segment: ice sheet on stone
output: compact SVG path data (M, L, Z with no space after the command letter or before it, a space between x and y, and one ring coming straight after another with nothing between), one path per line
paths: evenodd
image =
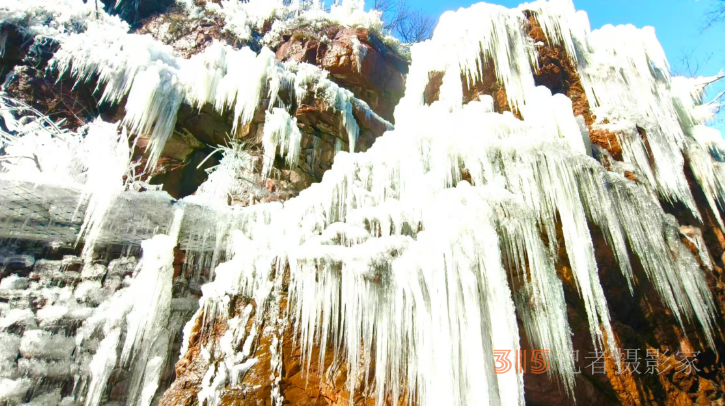
M425 334L410 329L406 321L422 317L414 325L424 329L436 320L430 312L445 305L415 306L415 310L393 307L410 305L415 296L395 296L420 291L424 301L433 300L431 286L442 285L440 281L415 288L408 286L420 277L404 276L421 266L420 275L455 272L447 277L461 281L474 253L457 258L455 249L436 260L435 253L452 244L438 239L453 238L464 247L476 240L499 241L505 221L491 223L492 210L483 203L491 190L481 186L503 187L532 212L531 220L548 233L554 232L554 212L558 212L563 222L565 241L588 311L591 333L597 345L616 354L607 307L598 279L587 221L599 224L616 253L625 276L632 280L626 249L627 241L646 263L669 263L665 268L649 268L648 274L669 307L685 321L699 320L707 336L711 336L712 307L707 295L683 279L688 272L703 273L690 263L675 263L667 253L674 240L663 238L670 227L648 191L611 176L591 158L576 152L558 134L505 115L490 113L480 101L453 111L433 104L413 122L399 119L398 129L380 138L368 153L355 155L340 153L324 180L281 207L263 206L240 210L242 221L229 227L239 229L237 241L249 241L236 250L235 260L219 267L218 283L205 287L206 316L216 320L228 302L223 299L234 292L249 292L259 275L267 275L270 263L267 250L289 258L296 328L307 364L321 361L311 359L311 347L331 344L346 361L361 360L358 372L364 373L375 356L378 397L386 394L416 393L421 401L435 403L439 396L461 399L462 404L486 393L486 398L516 403L517 383L489 375L486 386L451 388L440 382L455 381L459 375L443 377L434 365L459 365L470 376L486 376L489 365L485 349L494 345L518 348L518 333L512 330L508 336L463 336L438 327ZM563 294L554 295L558 285L545 258L545 248L536 245L530 222L526 255L539 258L528 285L516 299L528 321L527 337L543 347L558 348L563 354L570 344L564 310ZM432 334L439 346L465 342L471 357L459 361L417 341ZM478 253L487 273L502 266L500 249ZM486 239L442 214L450 211L467 213L466 221L479 225L474 230L489 230ZM455 169L468 168L476 188L445 189L461 181ZM510 248L524 232L520 229L518 238L508 236L508 258L522 258L523 247ZM574 361L563 355L551 370L565 380L564 371ZM529 295L542 302L533 313L517 298ZM514 312L497 307L513 299L495 296L496 317ZM379 347L374 355L367 344L374 342L388 342L389 350ZM396 371L406 371L409 387L403 390ZM420 151L420 156L395 154L401 149ZM514 203L500 203L501 210L513 210ZM653 215L643 220L634 214L644 211ZM240 251L252 254L242 265ZM467 304L467 291L460 291L460 300ZM520 138L528 137L528 147L522 148ZM469 307L465 317L478 317ZM476 318L485 332L485 318ZM470 348L481 348L482 353L472 353ZM359 231L361 226L372 238ZM407 286L402 292L395 286Z
M84 219L85 204L78 209L77 205L82 192L76 189L9 180L4 175L0 180L0 220L0 236L33 240L54 241L69 244L76 243ZM165 192L142 193L132 192L124 192L117 197L108 209L97 241L98 245L119 244L139 244L141 240L150 238L157 233L166 231L173 217L172 205L173 201ZM144 211L138 211L139 204L149 209Z
M208 103L221 112L231 108L234 112L234 132L250 122L263 97L268 95L272 109L280 89L287 87L296 75L288 70L295 68L277 62L273 52L265 47L257 54L248 47L238 49L215 41L206 49L187 60L176 55L171 47L153 39L150 35L128 34L128 27L112 26L91 20L86 31L70 35L62 41L61 47L48 65L61 76L68 71L79 83L97 79L99 87L104 87L100 102L118 103L126 96L126 114L122 122L132 133L151 134L149 167L154 167L174 127L177 111L183 101L198 108ZM352 104L355 99L351 92L316 74L321 81L316 88L331 108L340 113L353 150L359 130L357 123L352 114Z

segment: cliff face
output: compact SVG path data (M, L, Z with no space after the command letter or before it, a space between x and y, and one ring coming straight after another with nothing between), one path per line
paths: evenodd
M308 63L327 70L333 82L350 90L361 103L353 103L350 112L360 129L353 150L366 151L380 135L392 128L393 110L404 92L408 62L394 49L366 29L329 24L321 31L305 26L279 33L273 49L279 62ZM42 243L21 240L3 242L3 278L9 278L2 294L12 309L23 306L27 295L31 300L29 320L8 321L2 330L21 337L42 322L38 311L47 305L74 306L78 303L100 311L113 302L120 289L129 287L122 279L133 276L140 253L136 248L121 255L116 248L89 261L81 258L83 246L46 249ZM221 162L217 147L241 142L252 155L262 158L264 128L270 99L261 98L250 123L235 129L233 109L221 113L208 103L198 108L185 104L180 106L173 132L165 144L155 167L149 167L142 176L151 188L156 185L176 199L195 194L208 177L207 171ZM1 26L7 37L1 67L4 92L57 122L65 129L77 129L99 116L111 122L123 119L125 99L118 103L102 103L96 83L79 81L67 74L59 74L47 64L60 45L51 40L40 46L27 39L22 25L7 23ZM238 296L229 318L240 316L246 305L252 306L251 318L243 336L250 337L251 357L257 360L240 383L245 390L235 388L222 392L219 404L268 404L273 390L280 392L290 404L348 404L349 392L344 388L345 366L335 382L329 382L318 368L301 365L300 350L290 328L285 330L282 341L273 345L267 322L251 324L257 312L255 300ZM317 95L318 90L311 86L305 96L283 88L279 103L289 106L301 134L299 162L291 167L280 156L273 159L272 177L254 179L251 194L231 197L229 203L240 206L288 200L320 179L333 163L337 151L351 149L342 112ZM202 338L200 323L205 314L193 315L194 303L201 295L197 278L186 279L185 251L176 251L173 320L168 329L176 334L168 343L170 355L159 380L155 403L174 405L197 405L211 360L203 355L204 347L214 348L228 329L226 322L217 323L211 336ZM133 32L152 37L169 46L186 60L204 51L216 41L258 48L253 41L242 41L223 29L224 20L215 15L194 16L171 2L140 2L138 8L125 3L117 10L114 2L104 2L106 10L116 12L134 26ZM75 355L63 373L48 376L37 367L33 372L14 366L2 378L23 378L22 383L2 390L2 400L12 403L27 401L73 404L84 399L90 381L72 377L77 373L91 375L89 364L96 350ZM103 402L127 402L133 371L119 364L103 392ZM80 334L80 321L67 314L49 326L42 325L43 333L72 338ZM128 142L134 146L131 159L140 169L148 165L151 134L134 134ZM71 302L50 301L38 290L57 283L71 295ZM192 319L188 350L175 362L182 345L181 324ZM284 368L281 383L270 363L275 351L280 351ZM31 381L51 378L51 384L38 396ZM20 354L20 362L48 362L43 355ZM86 299L86 284L100 280L94 300ZM273 27L270 20L255 35L262 36ZM95 280L82 276L86 269L96 269ZM327 354L325 370L332 365L332 353ZM286 299L278 310L286 312ZM264 321L266 309L256 317ZM261 170L261 158L253 169Z
M624 371L618 372L613 362L607 360L605 367L595 373L597 364L592 369L593 358L581 358L577 364L583 375L578 380L583 382L579 398L593 400L593 404L643 405L647 404L688 405L723 405L723 365L717 354L723 347L722 336L716 342L716 348L706 348L696 331L682 331L651 286L640 285L640 292L632 296L625 287L625 282L617 272L617 261L600 230L595 225L591 227L601 281L610 304L616 339L621 348L630 350ZM539 71L535 78L538 84L548 87L552 92L565 94L572 100L574 113L585 118L592 144L607 151L609 158L599 158L603 165L610 165L609 159L622 163L622 150L615 133L594 126L595 119L575 67L562 46L552 46L547 44L539 48ZM689 211L680 205L663 202L665 211L675 216L680 224L680 239L699 258L704 247L713 266L706 271L708 288L713 292L719 312L724 311L722 270L723 234L701 189L690 172L686 170L688 184L704 221L695 220ZM527 375L527 398L535 404L573 404L568 398L555 396L541 376ZM546 42L543 31L534 17L529 15L529 34L536 42ZM565 283L569 316L574 318L578 307L575 289ZM574 348L589 357L596 353L588 341L575 339ZM583 321L571 324L574 336L583 337L587 327ZM640 282L645 279L642 268L630 252L635 268L635 276ZM647 368L662 363L662 373L647 373ZM565 273L568 265L565 258L559 258L557 262ZM698 371L681 367L683 361L697 366ZM646 133L637 126L638 134L646 144ZM637 177L628 170L624 175L637 183ZM707 246L698 248L693 241L701 241ZM700 266L707 267L700 259Z
M152 233L129 241L109 243L85 259L82 247L34 242L27 235L6 240L3 250L1 339L17 344L0 383L7 404L111 404L125 402L166 405L346 405L483 403L472 394L490 396L503 404L552 405L725 405L725 339L722 334L725 305L725 237L711 184L704 181L695 158L717 161L716 147L700 156L689 138L695 132L680 119L684 134L674 164L687 191L664 181L662 131L645 117L620 117L603 108L606 97L572 50L581 50L578 36L570 43L552 34L551 20L538 3L528 9L490 12L491 21L504 15L510 49L466 44L443 29L433 41L414 48L412 66L391 39L382 38L375 25L343 20L288 17L287 24L254 20L248 9L244 30L227 20L235 3L195 1L187 7L161 2L121 10L135 34L155 41L149 52L162 54L154 64L174 66L175 82L199 83L184 76L192 62L222 74L195 89L179 100L168 137L154 156L157 121L129 135L130 163L147 171L139 178L141 194L159 187L175 199L188 198L182 225L172 226L171 199L154 200L161 220L147 220L157 226L127 234ZM109 122L129 119L136 83L118 100L99 102L102 90L118 85L101 69L79 74L80 60L59 70L58 57L71 41L28 42L26 22L8 19L1 26L7 42L0 66L4 92L58 121L64 130L75 130L99 117ZM144 354L116 364L116 347L130 335L121 321L101 323L106 307L123 303L125 314L136 314L123 292L135 292L143 267L136 266L139 240L176 230L179 245L159 268L174 273L160 339ZM515 396L517 379L480 372L495 363L476 349L536 351L550 344L553 374L523 373L523 397ZM229 169L243 180L221 192L222 209L204 200L222 186L212 177ZM31 336L62 337L64 354L28 350ZM599 285L604 299L589 298L581 271L587 249L594 259L593 297ZM476 120L500 145L458 135ZM450 39L460 62L444 64L445 56L423 52ZM223 108L208 89L234 85L241 89ZM257 100L252 86L223 80L264 76ZM129 200L135 209L120 211L131 224L146 205ZM112 347L105 375L98 372L104 343ZM555 139L542 142L534 129L554 126ZM308 243L287 251L274 243L296 238ZM516 60L516 40L525 45L532 60ZM155 381L134 398L127 392L153 376ZM253 51L246 64L232 65L232 54ZM260 71L245 70L264 56L271 58ZM435 348L460 348L462 353L446 358ZM212 218L195 212L196 206L224 213ZM477 263L485 272L469 275L460 270ZM571 111L543 110L562 100ZM443 385L441 377L454 377L459 389ZM433 206L448 188L458 194ZM49 317L51 307L66 309L58 318ZM439 138L415 138L425 131L437 132ZM436 280L429 271L444 269L447 276ZM573 243L583 229L589 244ZM440 248L444 261L425 256ZM435 303L446 306L448 314L435 314ZM243 152L244 159L229 160L230 151ZM450 336L437 331L461 323ZM598 213L597 204L621 217ZM544 105L533 103L545 87ZM297 235L296 223L313 231ZM104 376L107 384L94 388L97 377ZM122 230L115 222L103 235ZM505 64L497 51L513 54ZM6 186L2 201L14 202ZM562 203L575 188L575 202ZM228 66L210 57L218 51ZM47 289L62 289L49 301ZM56 201L41 207L53 214ZM648 155L637 161L637 145ZM562 370L571 354L571 372ZM554 10L563 21L569 11ZM279 226L285 232L258 231ZM252 99L248 112L238 106ZM453 373L440 372L449 361ZM541 282L546 270L555 278ZM67 223L82 229L78 218ZM502 338L495 330L515 333ZM475 57L461 56L475 48Z
M273 49L279 62L303 62L318 66L328 72L332 81L349 90L364 104L353 103L352 114L360 128L354 151L365 151L373 144L374 140L390 128L395 105L404 93L407 63L396 51L363 28L349 29L329 24L323 32L315 32L313 27L297 27L289 32L278 33ZM268 99L262 97L250 122L239 128L234 127L233 111L219 112L207 103L198 108L184 104L180 106L174 130L160 155L160 164L148 172L150 183L159 185L173 197L180 198L193 194L206 177L204 170L217 164L219 157L212 154L215 148L234 140L245 143L250 150L261 150ZM4 89L9 95L27 103L55 120L65 120L66 125L74 129L99 115L111 121L123 118L122 106L114 103L99 103L99 94L93 83L79 83L67 74L60 76L46 65L57 47L51 40L47 47L38 47L28 42L13 25L7 23L8 40L6 55L3 59ZM271 193L263 193L262 201L286 200L320 179L331 166L337 150L350 150L343 117L340 112L317 96L317 90L311 88L306 96L300 97L288 92L281 93L279 102L290 107L302 134L299 166L293 167L273 164L281 170L273 178L259 184ZM221 28L225 22L217 17L191 17L178 6L142 2L144 6L130 14L130 21L140 20L136 32L142 35L148 35L173 48L175 52L187 59L204 51L215 41L224 41L238 45L256 46L252 42L239 40ZM134 160L146 162L150 135L141 135L136 139ZM262 36L272 28L270 20L256 35ZM356 59L354 51L365 56ZM122 7L121 15L127 14Z

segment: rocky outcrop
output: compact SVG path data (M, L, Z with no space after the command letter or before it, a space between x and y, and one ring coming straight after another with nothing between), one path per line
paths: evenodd
M352 91L357 97L363 100L378 114L390 122L394 122L393 112L395 107L405 92L405 74L407 74L407 62L379 39L364 28L345 28L338 26L329 26L320 32L316 32L309 29L297 30L282 37L284 41L277 48L277 58L282 61L306 62L320 67L330 72L331 79L341 86Z
M577 373L574 392L568 395L563 388L554 386L552 379L546 375L526 373L524 379L527 404L539 406L570 405L674 405L725 405L725 365L719 355L725 348L721 332L714 349L704 345L695 325L685 325L684 331L647 280L638 257L628 252L639 285L634 293L630 292L620 270L615 256L598 227L590 223L600 279L609 303L613 329L620 348L624 350L624 368L619 371L614 360L609 354L597 352L591 342L584 306L575 284L560 228L557 235L560 249L556 259L557 270L564 284L569 320L572 329ZM616 134L598 127L575 65L562 46L549 43L535 16L528 16L528 34L537 48L538 68L534 77L536 85L547 87L553 94L562 93L571 99L574 115L583 117L588 128L595 155L608 170L630 168L623 163L622 150ZM704 218L703 222L694 218L690 210L680 203L661 202L666 212L673 214L681 226L681 239L698 258L701 252L694 242L701 237L712 257L710 270L701 262L708 276L708 286L715 295L720 314L725 314L725 284L723 278L725 237L698 184L685 164L685 172L698 209ZM480 79L472 81L462 77L464 93L462 103L466 104L482 95L492 96L495 112L513 111L507 101L506 89L497 82L494 64L490 61L483 65ZM428 105L438 100L444 72L435 72L430 75L424 98ZM535 350L522 334L522 350ZM638 126L637 131L648 149L646 131ZM627 169L623 175L636 182L638 177ZM468 172L464 169L461 178L468 180ZM523 321L519 320L520 331L524 331ZM720 317L719 330L725 328Z
M85 321L101 313L111 300L117 300L121 291L128 288L128 277L138 270L138 259L133 256L122 256L117 252L108 251L86 262L79 256L83 248L63 246L49 249L46 245L37 242L17 240L0 246L0 308L4 315L15 314L2 326L3 352L1 379L19 379L26 387L14 392L5 390L2 401L12 405L31 401L50 405L71 404L81 387L90 384L77 373L86 371L97 350L98 342L81 350L80 342L89 331ZM178 335L184 322L195 311L196 301L188 298L185 286L178 284L174 287L169 327L175 333L167 344L170 352L179 353L182 339ZM119 364L109 380L108 402L122 402L126 400L131 374L128 368ZM162 368L161 377L162 389L173 379L173 363ZM34 382L43 380L40 394L30 389Z
M151 17L144 21L136 32L140 34L149 34L166 44L171 46L178 54L187 58L203 51L215 40L224 41L236 47L249 46L259 51L259 44L253 41L241 41L228 32L223 30L224 24L220 18L210 13L206 13L201 17L191 17L177 6L171 8L165 13Z
M346 364L333 365L333 349L329 346L321 365L319 347L312 350L309 364L304 363L291 326L287 327L280 337L270 322L257 324L255 317L258 308L256 303L248 298L238 298L228 318L243 317L244 309L248 306L254 307L242 336L252 338L250 358L254 360L254 366L242 374L238 384L221 390L220 405L248 405L273 404L273 393L281 394L284 400L283 404L307 406L347 405L351 403L350 394L345 385L347 374ZM177 378L159 402L159 406L200 406L199 395L204 389L203 377L216 360L219 340L227 332L228 324L223 322L215 323L210 333L202 334L204 315L198 317L189 337L189 348L176 365ZM375 397L357 389L351 404L371 406L375 404ZM287 297L285 293L278 304L277 311L284 313L287 309ZM212 349L211 356L203 356L202 351ZM281 360L281 370L274 369ZM234 350L243 351L242 345Z
M509 103L507 94L504 86L499 83L497 79L495 66L492 60L488 58L486 63L482 66L480 77L474 80L470 80L466 75L462 74L461 79L463 93L461 102L465 105L472 101L479 100L480 96L491 96L493 100L493 105L494 111L498 113L511 112L518 117L520 117L519 112L512 109ZM445 72L435 72L429 75L429 81L426 87L424 98L427 105L439 100L440 94L440 89L443 83L443 79Z
M6 36L4 47L5 52L0 60L0 83L2 83L2 90L12 97L22 101L56 121L63 121L62 126L66 128L78 128L98 116L111 121L120 119L118 106L97 103L99 96L92 86L77 83L69 78L48 75L44 69L57 48L57 44L50 40L36 43L18 31L16 27L6 25L0 28Z
M613 252L596 226L590 223L600 277L610 308L613 329L620 348L625 350L624 369L618 371L612 358L607 354L600 358L592 347L582 303L574 286L563 277L570 323L574 339L574 350L578 352L577 367L581 372L576 378L577 386L574 393L576 399L594 405L725 405L725 363L716 355L725 348L721 332L715 349L705 346L694 325L686 325L684 331L661 301L657 292L648 282L638 258L630 252L629 256L639 285L633 294L627 288ZM529 16L529 34L536 43L539 56L539 70L535 77L536 84L548 87L552 92L565 94L572 100L574 114L583 116L589 128L592 144L608 152L609 158L622 161L621 149L615 134L592 126L595 120L574 65L562 47L549 44L534 16ZM711 270L701 263L708 276L708 285L714 294L721 315L725 313L722 253L725 247L725 240L701 189L685 164L685 172L698 209L704 215L704 222L697 221L682 204L662 203L664 210L675 216L681 226L681 238L697 257L701 254L693 242L700 234L713 257ZM544 375L525 374L526 400L538 406L559 405L575 405L574 401L560 390L552 390L551 384ZM556 264L562 275L571 274L564 247ZM637 129L646 143L646 134L642 128ZM636 180L635 175L629 173L629 179ZM722 317L718 329L723 329Z
M354 103L353 114L360 128L354 151L365 151L391 126L384 119L392 120L394 108L404 91L404 76L407 71L407 62L392 49L366 30L330 25L314 40L303 36L298 30L280 36L285 41L276 45L278 60L311 63L329 71L333 81L350 90L380 115L371 114L359 103ZM191 195L207 178L207 170L218 162L219 155L206 159L218 147L234 142L244 142L253 154L261 155L261 143L269 100L262 99L251 122L233 131L233 111L218 113L210 104L197 109L183 104L178 112L175 132L162 152L158 166L146 168L149 136L142 133L133 141L136 145L134 158L139 169L145 168L148 183L160 185L176 199ZM95 88L93 82L77 83L67 77L58 78L56 73L46 68L53 53L53 43L38 56L38 47L29 45L12 27L3 27L9 33L6 56L2 60L1 74L5 74L5 89L12 96L49 115L52 119L63 120L66 128L78 128L99 115L108 121L115 122L123 118L123 102L118 105L99 104L100 89ZM332 166L336 152L350 148L340 112L319 101L311 88L309 94L299 106L290 94L281 92L282 103L294 107L293 114L303 135L299 166L289 169L280 158L275 161L278 170L273 178L259 180L258 187L263 192L262 200L286 200L320 179ZM126 1L117 11L128 20L143 15L145 19L136 29L136 33L150 35L173 47L178 54L188 58L204 50L214 41L222 41L237 47L246 46L260 50L259 38L272 26L267 24L263 31L255 33L251 41L240 41L223 29L218 16L208 13L191 19L179 6L170 7L164 2L142 2L132 16L123 13L132 1ZM315 58L307 59L302 55L314 48Z

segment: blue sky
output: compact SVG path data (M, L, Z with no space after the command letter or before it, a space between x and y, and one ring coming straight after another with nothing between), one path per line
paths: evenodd
M715 0L573 0L576 8L588 12L592 29L596 29L606 24L632 24L638 27L651 26L655 28L658 38L662 44L672 68L676 70L681 65L680 58L684 55L691 55L691 60L701 63L700 75L714 75L725 69L725 22L703 31L707 20L705 14L716 4ZM448 10L455 10L479 2L474 0L410 0L410 5L436 17ZM490 0L486 2L503 5L507 7L515 7L523 1L516 0ZM725 134L725 123L719 122L716 126ZM724 84L717 88L725 88Z

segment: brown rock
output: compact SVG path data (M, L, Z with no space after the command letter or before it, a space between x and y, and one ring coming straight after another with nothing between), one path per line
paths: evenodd
M223 30L224 22L217 16L211 13L206 13L201 17L191 18L180 9L177 5L164 14L151 16L143 20L137 32L141 34L149 34L166 44L170 45L180 56L187 58L202 52L216 39L234 46L248 45L246 42L234 37L230 32Z
M118 121L113 119L118 117L118 108L114 106L97 106L97 96L93 92L93 86L82 83L76 83L66 78L55 79L46 75L45 71L24 65L18 65L13 72L8 73L6 81L7 86L6 91L12 97L22 101L46 115L55 121L63 120L63 127L75 129L91 121L100 115L108 121Z
M537 47L539 68L535 75L535 83L550 89L553 95L559 93L564 94L571 99L573 107L573 114L577 116L582 115L589 129L590 137L592 143L601 147L608 151L615 160L622 161L622 149L615 134L606 130L593 127L596 118L591 111L588 99L583 87L576 67L560 44L555 46L548 42L542 29L534 16L529 14L528 18L529 26L529 36L536 42L541 44Z
M162 185L163 190L167 192L173 197L179 199L195 193L198 188L208 177L206 170L218 164L219 163L218 154L214 154L208 160L207 158L212 151L205 149L203 150L197 150L191 153L186 161L180 161L169 158L163 158L159 160L159 166L150 178L150 184ZM197 167L202 164L200 168Z
M204 144L200 142L189 133L185 131L175 131L165 144L162 152L161 157L171 158L180 161L184 161L196 150L204 148ZM150 143L150 136L140 136L136 138L136 148L137 154L146 156L149 152L147 149Z
M404 93L407 63L389 47L364 28L345 28L333 26L325 28L321 33L298 30L286 37L286 41L279 45L276 52L278 60L304 62L316 65L330 72L330 78L338 84L352 91L354 95L369 104L375 112L390 122L394 121L393 110ZM355 40L358 40L360 55L364 56L360 62L355 55Z
M177 117L177 128L182 128L187 131L200 141L214 146L219 145L226 145L233 136L232 126L233 122L233 113L231 112L220 114L214 110L212 106L208 105L203 106L199 111L187 105L182 104Z

